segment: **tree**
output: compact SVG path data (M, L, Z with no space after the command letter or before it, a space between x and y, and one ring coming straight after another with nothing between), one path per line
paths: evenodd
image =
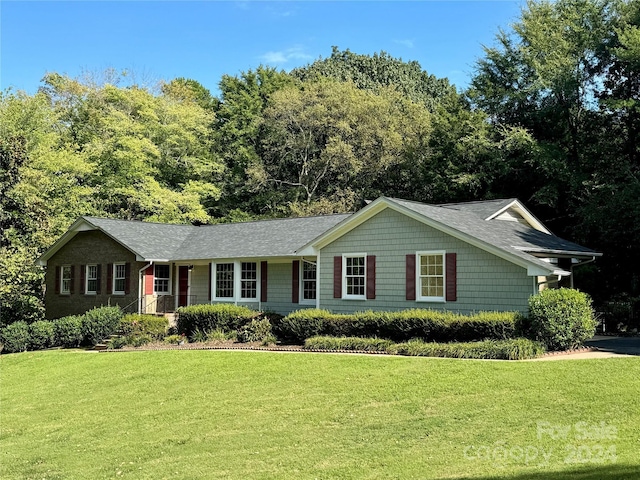
M423 103L432 111L439 99L455 92L455 88L446 79L439 79L423 70L417 61L405 62L399 58L395 58L383 51L372 56L356 54L348 50L341 51L334 45L330 58L319 59L307 66L294 69L291 74L303 81L315 81L321 78L328 78L343 82L350 82L360 89L375 91L392 87L414 102Z
M263 112L271 95L280 89L294 84L295 80L285 72L270 67L260 66L255 70L249 70L238 76L223 75L219 85L221 93L220 102L216 109L216 122L214 130L215 148L226 167L224 183L225 187L216 211L218 216L226 216L232 211L237 209L246 210L254 214L261 214L274 211L277 207L272 198L263 196L256 196L256 192L248 187L248 170L255 168L261 164L261 148L263 137Z
M518 168L525 173L509 183L527 197L531 197L538 214L559 234L599 249L605 254L592 270L598 281L585 279L599 288L591 293L598 302L617 292L640 294L640 283L632 265L640 263L634 244L639 233L640 211L637 207L638 183L638 134L640 130L638 111L640 41L638 3L613 0L559 0L555 2L530 0L510 33L500 33L497 47L486 49L484 58L479 61L469 96L476 108L484 110L495 123L526 128L536 142L531 155L523 158Z
M368 194L376 181L401 164L407 151L430 135L430 116L424 106L412 102L392 89L381 90L379 94L358 89L354 84L324 80L286 88L273 93L265 112L265 138L263 144L263 163L251 170L253 183L263 188L270 184L291 188L294 194L290 201L310 204L314 199L337 196L344 198L350 192L358 193L348 206L343 204L343 208L353 207L355 202Z

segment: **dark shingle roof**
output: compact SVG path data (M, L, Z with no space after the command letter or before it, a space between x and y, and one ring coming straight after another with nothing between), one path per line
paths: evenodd
M436 205L438 206L452 209L468 211L476 214L483 219L486 219L492 215L506 207L517 199L511 198L509 199L500 199L485 201L479 201L459 203L452 203Z
M280 219L228 224L222 224L199 226L151 223L90 217L82 217L87 221L100 229L143 258L149 260L187 260L250 257L270 257L294 255L296 250L351 215L349 214Z
M145 259L164 260L172 259L183 243L198 227L190 225L165 224L90 217L82 217L89 223L97 227L140 256Z
M253 257L273 257L294 255L297 250L324 232L350 216L349 214L293 218L216 225L199 227L184 244L179 253L181 259L195 259Z
M484 219L492 215L487 204L494 202L478 202L470 208L451 208L451 205L436 206L398 199L388 199L388 200L455 230L531 262L548 268L550 265L525 252L567 252L591 255L597 252L556 236L539 231L518 222L495 220L488 221ZM509 204L512 200L495 201L495 209L494 213Z

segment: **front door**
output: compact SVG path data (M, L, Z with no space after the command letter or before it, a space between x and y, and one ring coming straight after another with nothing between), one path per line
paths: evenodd
M178 305L179 307L188 305L189 274L189 266L179 266L179 280Z

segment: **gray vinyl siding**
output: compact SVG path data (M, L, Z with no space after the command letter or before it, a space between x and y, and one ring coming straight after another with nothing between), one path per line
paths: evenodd
M320 307L336 312L349 312L367 310L397 310L411 308L445 309L465 313L490 310L505 311L514 310L526 312L529 297L533 292L533 279L527 275L526 269L437 230L391 209L386 209L322 249L320 255ZM406 300L406 255L428 250L443 250L457 254L457 301L444 303L411 301ZM376 298L372 300L345 300L333 298L333 257L349 253L363 253L376 256Z
M301 305L292 303L292 262L269 262L268 259L267 302L256 302L238 301L236 305L242 305L252 309L266 311L272 311L282 315L285 315L299 309L313 307L316 305ZM207 266L195 266L192 275L192 294L197 296L197 303L208 303L208 300L204 300L208 294L208 283L209 279ZM236 303L215 301L211 303ZM260 287L260 279L258 279L258 284ZM258 267L261 262L258 260Z

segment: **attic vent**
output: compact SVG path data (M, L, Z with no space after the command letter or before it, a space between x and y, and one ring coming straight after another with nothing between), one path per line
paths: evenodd
M495 219L505 221L518 222L525 225L530 226L529 222L526 221L523 216L514 209L510 208L499 215L495 217Z

